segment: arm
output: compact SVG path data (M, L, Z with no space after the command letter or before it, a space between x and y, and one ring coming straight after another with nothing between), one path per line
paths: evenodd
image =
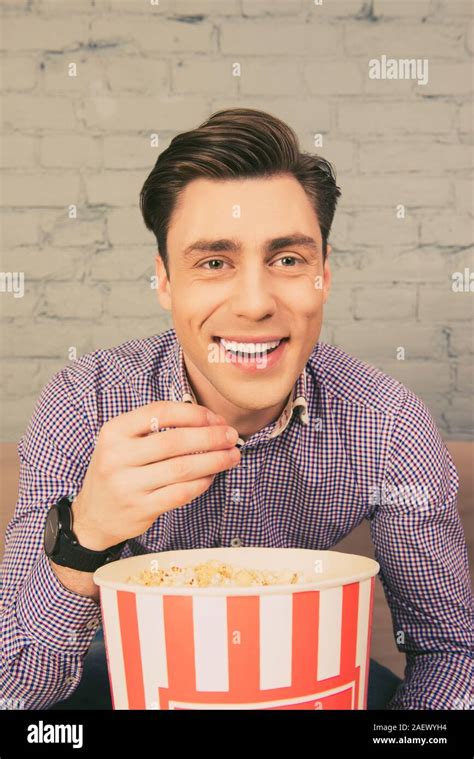
M405 678L386 709L449 709L472 708L474 674L473 651L473 603L465 538L456 503L458 476L454 465L428 410L417 396L409 392L397 417L390 450L381 501L371 518L371 532L376 558L380 565L380 577L392 615L393 628L398 650L406 654Z
M48 508L61 497L77 490L84 475L93 447L93 435L71 397L66 369L54 376L42 392L27 430L18 447L20 458L19 495L14 515L7 528L5 554L2 567L1 652L0 695L8 707L32 709L45 708L72 695L82 677L83 659L100 624L100 606L88 593L87 582L83 585L62 575L64 585L43 551L43 530ZM86 580L91 576L87 573L75 573Z

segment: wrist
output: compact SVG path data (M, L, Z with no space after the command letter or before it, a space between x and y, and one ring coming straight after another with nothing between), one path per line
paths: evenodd
M97 529L93 527L81 516L78 503L79 495L73 502L71 506L72 520L72 530L81 546L93 551L102 551L108 549L112 544L104 538Z

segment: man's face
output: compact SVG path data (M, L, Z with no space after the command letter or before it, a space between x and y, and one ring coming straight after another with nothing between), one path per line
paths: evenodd
M192 378L215 389L228 402L240 409L253 410L274 407L286 399L320 335L323 311L331 282L328 262L323 268L322 241L318 220L312 206L299 182L290 175L278 177L222 181L197 179L188 184L181 193L172 217L167 241L169 278L158 255L156 261L159 282L158 295L161 305L172 312L173 324ZM303 238L309 238L315 242L304 244ZM291 243L288 238L302 238Z

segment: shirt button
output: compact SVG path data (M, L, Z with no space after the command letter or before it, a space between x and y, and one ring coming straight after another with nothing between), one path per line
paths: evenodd
M240 491L239 489L234 489L231 494L231 498L232 502L237 504L241 502L241 498Z
M96 629L98 628L100 623L99 622L97 619L92 619L88 621L86 625L87 629L91 630L92 629Z
M242 540L238 537L236 537L231 540L231 546L234 547L240 547L242 544Z
M69 677L65 679L67 680L65 681L67 684L71 684L75 682L76 682L76 678L72 676Z

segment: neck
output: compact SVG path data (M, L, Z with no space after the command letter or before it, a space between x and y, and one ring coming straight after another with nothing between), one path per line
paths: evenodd
M186 357L183 351L183 358L189 382L199 404L204 406L215 413L223 416L228 424L237 430L244 441L253 434L279 418L287 402L289 396L274 406L262 409L244 409L233 404L217 392L215 388L197 369Z

